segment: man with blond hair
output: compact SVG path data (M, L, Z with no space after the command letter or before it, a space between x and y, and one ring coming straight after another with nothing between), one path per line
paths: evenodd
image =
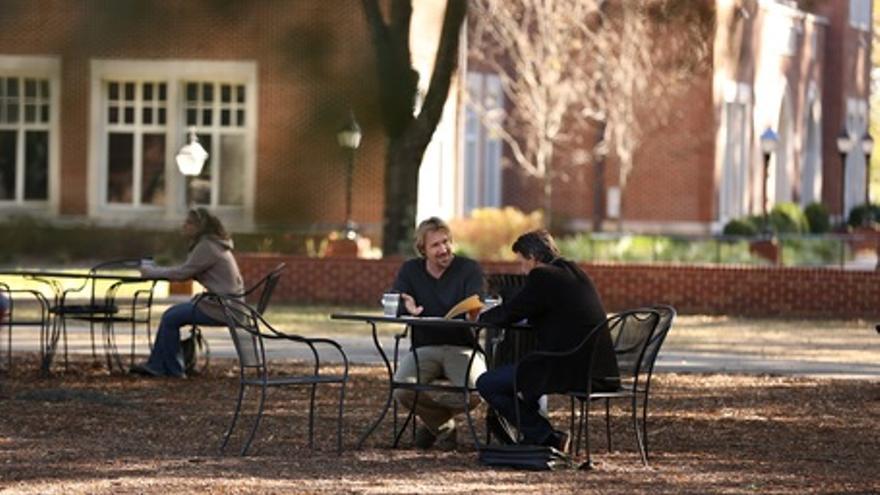
M478 262L453 254L451 231L446 223L434 216L421 222L416 231L414 247L420 257L408 260L401 266L392 289L400 293L406 313L417 316L443 316L457 303L470 295L483 295L483 274ZM411 351L402 357L394 378L396 382L427 383L447 379L452 385L473 387L477 377L485 371L485 361L481 353L475 356L468 375L468 365L475 348L474 333L466 328L451 330L413 325L411 336ZM456 440L455 415L465 410L461 394L419 392L418 397L413 390L396 389L394 394L397 401L409 410L414 409L422 423L416 432L416 447L426 449L434 445L443 448L454 448ZM473 395L468 407L472 408L479 404L479 396Z

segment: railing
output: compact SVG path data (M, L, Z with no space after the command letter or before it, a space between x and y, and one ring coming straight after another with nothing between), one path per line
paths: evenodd
M854 268L875 269L880 235L865 233L808 235L800 234L783 234L750 237L734 236L639 235L618 233L598 233L560 239L559 246L565 256L581 261L594 262L610 261L647 263L652 262L726 264L774 264L786 266L832 266Z

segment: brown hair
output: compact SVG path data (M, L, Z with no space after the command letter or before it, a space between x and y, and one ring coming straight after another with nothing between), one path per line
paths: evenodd
M439 231L444 231L452 240L452 235L449 227L444 221L437 217L431 217L419 223L415 235L414 248L419 255L424 256L425 254L425 244L428 233Z
M522 235L516 240L512 246L512 251L521 254L523 257L536 260L543 263L550 263L561 255L552 237L548 231L543 229L538 229Z
M197 232L194 239L194 243L198 241L203 235L213 235L221 239L228 240L230 237L219 219L204 208L200 207L190 209L187 215L187 220L192 222L197 228Z

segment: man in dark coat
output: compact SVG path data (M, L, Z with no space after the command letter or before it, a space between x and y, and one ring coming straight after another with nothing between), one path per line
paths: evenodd
M592 329L605 321L606 314L596 289L589 277L573 262L562 259L550 234L543 230L522 234L512 246L523 272L528 274L525 286L516 296L482 315L481 320L503 325L508 325L527 319L537 337L536 351L567 351L578 345ZM546 393L586 390L586 381L581 364L589 358L595 347L593 371L593 390L616 389L619 382L619 372L608 328L604 326L590 345L585 346L579 354L567 359L555 361L549 367L547 361L541 361L537 367L531 364L521 371L517 388L519 392L520 429L524 436L524 443L552 446L564 451L567 447L568 435L553 429L549 421L540 413L539 398ZM480 394L503 418L512 424L517 424L513 384L517 365L507 365L489 371L480 376L476 384Z

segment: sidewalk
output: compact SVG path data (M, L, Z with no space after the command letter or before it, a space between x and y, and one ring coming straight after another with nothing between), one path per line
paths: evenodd
M657 360L656 371L683 373L730 373L796 375L815 377L873 379L880 378L880 337L869 322L856 321L770 320L699 316L679 316ZM306 333L328 335L340 342L352 363L382 363L374 346L365 325L328 323ZM236 354L225 328L204 328L204 335L208 338L212 358L233 358ZM14 328L13 351L38 352L39 332L31 328ZM68 344L71 354L87 354L91 352L88 326L69 327ZM279 359L299 359L308 357L297 345L274 342L269 357ZM130 341L122 330L116 342L120 353L127 357ZM388 355L393 351L393 338L381 337L382 342ZM138 353L146 355L146 342L142 336L138 339ZM2 331L0 346L5 367L6 335ZM330 362L339 360L331 351L326 357ZM99 353L103 349L98 341Z

